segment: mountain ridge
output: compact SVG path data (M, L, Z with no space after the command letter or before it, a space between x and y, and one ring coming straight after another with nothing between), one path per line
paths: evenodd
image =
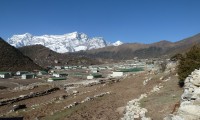
M29 71L38 70L42 70L43 68L36 64L28 57L22 54L19 50L14 47L10 45L4 40L1 37L0 40L0 50L1 48L0 53L0 71Z
M166 40L162 40L157 42L148 44L138 43L124 43L120 45L116 46L112 45L113 46L108 46L101 48L83 51L70 52L66 53L67 55L74 56L83 56L88 58L103 59L123 60L124 59L133 59L134 57L143 58L148 58L163 57L168 58L173 55L177 53L182 53L186 51L191 47L196 44L200 44L200 34L199 34L188 37L182 40L180 40L176 42L171 42ZM82 36L83 38L86 36Z
M18 48L18 50L22 52L25 55L32 59L33 61L41 66L45 67L50 66L55 66L59 65L63 66L70 65L86 65L99 64L101 63L97 60L88 58L81 55L69 55L65 53L58 53L44 46L40 45L33 45L29 46L26 46Z
M182 53L185 52L194 45L196 44L200 44L200 34L197 34L190 37L180 40L176 42L171 42L166 40L162 40L158 42L148 44L136 43L125 43L119 46L112 46L101 48L94 50L91 51L91 50L83 52L83 51L75 53L70 53L73 54L79 54L77 55L83 54L88 57L98 58L102 58L119 59L117 60L124 59L133 59L134 57L143 58L150 58L161 57L165 57L169 58L169 57L174 55L178 53Z
M9 44L18 48L19 47L27 46L31 45L35 45L40 44L51 49L51 50L55 51L59 53L74 52L83 50L87 50L96 49L108 46L113 45L117 46L123 44L121 41L117 41L117 43L112 43L110 44L106 43L106 42L103 37L94 37L90 38L89 36L84 33L72 32L73 33L69 33L61 35L50 35L34 36L29 33L27 33L20 35L14 35L10 38L7 40Z

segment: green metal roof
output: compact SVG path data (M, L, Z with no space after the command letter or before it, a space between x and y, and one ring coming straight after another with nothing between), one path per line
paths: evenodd
M11 74L11 72L10 72L0 72L0 74L8 74L6 73Z
M53 78L48 78L54 81L61 80L66 80L66 77L51 77Z
M118 72L134 72L143 71L143 68L130 68L128 69L121 69L115 70Z
M43 74L47 74L47 72L45 71L38 71Z
M16 71L19 72L29 72L27 71Z
M97 73L90 74L93 75L91 76L98 78L98 77L102 77L102 75Z
M36 75L33 73L27 73L25 74L21 74L24 75Z

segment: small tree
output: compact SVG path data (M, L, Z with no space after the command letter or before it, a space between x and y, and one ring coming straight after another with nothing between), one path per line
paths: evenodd
M194 69L199 69L200 67L200 47L196 45L192 47L185 55L180 58L180 61L178 67L179 82L179 86L182 87L184 86L184 81L188 75L190 75L192 71L196 70Z
M160 65L161 69L160 67L161 72L164 72L166 69L167 62L165 61L161 63Z

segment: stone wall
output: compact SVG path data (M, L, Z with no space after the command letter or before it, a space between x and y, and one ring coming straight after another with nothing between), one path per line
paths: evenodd
M9 99L5 99L0 101L0 106L1 106L13 103L23 100L32 98L42 96L47 95L55 91L59 90L60 89L56 87L54 88L53 88L43 91L33 93L33 92L29 94L25 95L21 95L17 97Z
M185 80L184 92L181 97L180 106L177 112L178 113L168 115L168 116L163 119L166 120L200 120L200 70L196 70L192 72Z

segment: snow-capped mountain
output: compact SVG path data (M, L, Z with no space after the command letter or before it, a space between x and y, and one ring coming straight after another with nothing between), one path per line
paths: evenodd
M73 32L71 33L70 33L62 35L50 35L34 36L28 33L27 33L20 35L14 35L10 38L7 40L10 45L17 47L21 47L31 45L41 44L42 45L49 48L54 51L61 53L69 52L73 52L83 50L88 50L100 48L108 46L107 45L105 41L102 37L98 37L90 38L85 34L83 33Z
M123 42L122 42L118 40L119 41L117 41L114 43L111 44L114 46L118 46L123 44Z

